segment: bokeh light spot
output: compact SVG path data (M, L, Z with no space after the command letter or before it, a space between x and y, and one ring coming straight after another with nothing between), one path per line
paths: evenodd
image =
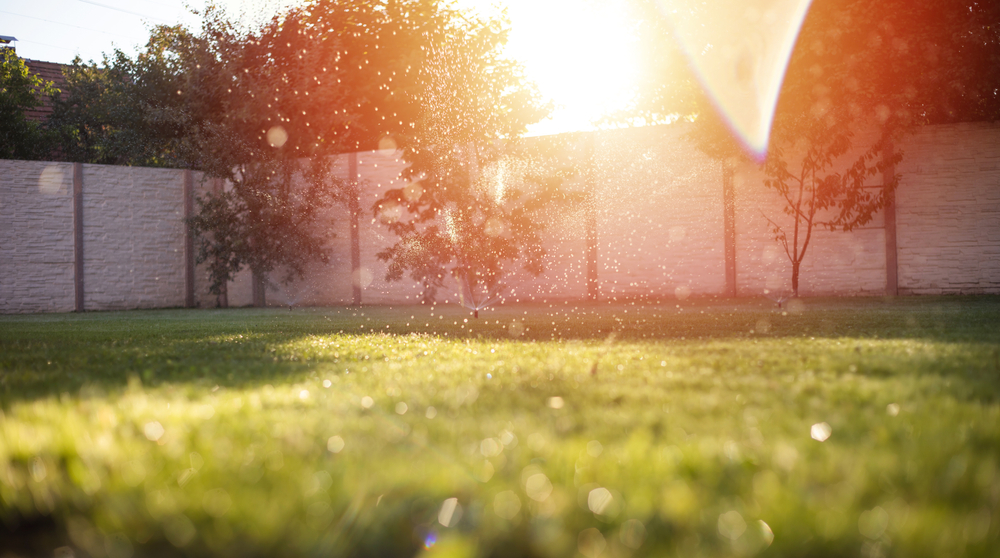
M603 445L599 441L595 440L590 440L587 445L587 453L593 457L597 457L601 455L603 451Z
M645 540L647 533L644 524L640 521L636 519L631 519L626 521L621 525L619 538L625 546L634 550L639 549Z
M397 145L395 141L392 137L388 136L384 136L379 140L378 145L378 150L391 153L397 151Z
M598 487L589 492L587 501L588 503L588 508L595 514L601 515L608 511L613 501L613 497L610 491L606 488L602 487Z
M813 424L810 431L811 438L820 442L826 441L832 435L832 428L827 422Z
M731 540L736 540L746 531L747 525L741 514L734 510L724 513L719 516L717 524L719 533L724 537Z
M607 543L602 533L597 528L589 528L580 532L578 536L578 549L580 553L588 558L596 558L602 554L607 547Z
M438 522L445 527L450 527L456 525L461 518L462 510L457 498L448 498L443 503L438 515Z
M45 167L41 173L38 180L38 189L40 194L47 195L57 195L66 194L68 190L65 183L65 174L62 168L56 164L50 164Z
M494 499L494 512L501 518L509 520L514 518L520 510L521 506L521 502L518 496L512 490L506 490L497 494Z
M164 427L157 421L153 421L145 424L144 429L144 434L149 441L159 441L165 432Z
M542 473L536 473L528 478L525 484L525 490L527 495L533 500L541 502L546 500L553 490L553 486L547 476Z
M269 145L275 148L280 148L288 141L288 134L282 126L278 125L270 128L266 134Z
M341 436L336 435L329 438L327 442L327 449L332 453L338 453L343 450L345 446L345 442Z

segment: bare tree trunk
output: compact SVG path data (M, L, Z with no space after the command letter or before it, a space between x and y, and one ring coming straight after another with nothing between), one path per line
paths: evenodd
M793 261L792 263L793 267L792 272L792 284L793 296L797 298L799 293L799 285L800 261Z
M264 277L262 274L258 274L256 271L252 271L252 291L253 307L266 307L266 282Z

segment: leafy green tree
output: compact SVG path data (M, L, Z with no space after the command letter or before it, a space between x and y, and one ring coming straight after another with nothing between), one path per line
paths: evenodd
M524 132L525 118L542 114L513 63L499 58L499 47L507 32L498 22L470 18L437 0L348 3L320 0L287 12L251 34L238 32L220 13L208 11L202 45L181 58L199 61L185 71L194 99L210 107L193 109L206 172L229 179L233 190L205 202L203 215L193 222L202 237L203 257L213 259L217 290L244 264L263 277L280 267L290 272L286 279L301 275L306 261L325 260L324 239L315 232L329 228L313 226L320 207L338 200L355 209L359 193L352 182L327 179L323 167L329 154L391 146L399 148L410 165L408 178L421 177L422 196L404 208L416 208L447 195L443 203L466 209L472 183L453 180L470 167L454 153L454 145L484 145ZM400 246L410 244L416 228L407 230L402 208L396 220L383 218L393 230L402 233ZM393 262L390 278L401 276L394 271L413 264L399 249L382 254ZM443 252L420 262L437 270L451 259ZM307 189L290 187L289 178L302 174ZM496 156L482 148L477 163L485 164ZM516 232L529 226L518 217L508 222ZM379 206L406 199L390 192ZM470 246L464 261L470 262L481 251ZM464 215L457 211L451 217L460 221Z
M227 179L232 189L202 199L202 212L191 222L200 239L200 259L208 262L213 279L212 292L222 292L226 283L243 267L250 268L260 288L280 268L286 282L302 275L309 261L327 261L325 226L317 226L320 210L334 202L343 189L343 182L327 178L328 155L347 149L355 114L349 104L358 92L343 87L342 52L348 49L343 33L327 34L310 23L311 12L295 8L250 33L239 33L219 12L209 11L200 40L179 44L180 57L186 64L180 96L187 96L189 111L195 116L189 131L192 145L198 146L197 164L211 176ZM264 288L257 289L255 304L262 305Z
M191 223L199 238L200 260L209 262L213 292L223 294L226 283L240 270L249 266L258 285L266 285L276 269L286 270L286 281L301 275L307 262L326 259L324 227L315 226L319 211L335 197L341 183L324 178L325 156L348 149L348 140L358 132L355 100L367 94L360 83L349 89L343 82L349 31L327 33L310 23L311 12L294 8L255 29L238 29L222 11L210 7L204 14L203 31L196 35L182 27L155 27L145 50L133 60L119 51L101 67L76 63L69 73L70 95L59 103L54 120L63 134L65 154L73 160L113 164L180 167L201 170L209 177L223 179L231 186L224 192L210 193L200 200L202 211ZM337 16L358 16L342 10Z
M537 262L538 232L519 209L500 211L478 193L470 173L500 162L502 147L545 113L534 92L526 83L517 65L499 55L508 30L503 22L470 17L441 0L384 0L375 2L315 0L255 27L237 27L220 9L208 8L198 35L179 27L156 27L144 52L134 60L117 52L102 68L77 63L71 72L70 95L59 104L56 117L68 157L93 162L173 166L203 170L210 177L226 179L228 189L202 197L200 215L191 222L200 239L200 258L209 263L216 293L241 269L248 266L261 284L281 269L287 281L301 275L308 261L326 261L324 226L317 226L321 208L338 201L356 207L359 193L350 181L333 180L325 173L331 154L388 147L399 148L410 165L407 177L420 182L423 194L413 201L390 192L382 202L406 201L392 227L408 245L423 223L444 222L444 209L454 207L450 220L464 224L472 197L482 214L468 222L500 219L505 234L491 240L490 250L503 260L530 253ZM447 250L429 259L434 270L418 274L429 279L459 260ZM470 269L482 253L479 245L464 248L460 269ZM411 261L401 256L391 269L411 269ZM522 241L537 248L514 249ZM403 251L385 252L388 260ZM475 151L474 165L466 156ZM436 241L452 238L444 232Z
M198 164L193 160L196 149L189 134L195 118L185 98L179 94L183 85L183 63L177 50L178 45L198 40L182 27L161 26L154 29L144 51L132 59L119 50L105 57L101 66L93 62L85 63L77 57L66 71L67 89L56 101L48 125L60 135L60 151L67 160L86 163L181 168L195 168Z
M400 239L377 256L389 264L387 280L399 280L406 275L423 285L423 301L433 301L449 276L457 280L465 303L476 310L502 291L505 266L517 262L534 275L542 272L542 211L563 196L558 175L544 177L525 172L524 155L518 153L517 140L531 123L538 121L549 111L523 75L520 66L500 54L508 32L505 22L473 18L448 9L442 11L443 21L431 28L432 39L421 52L420 71L412 75L407 86L413 93L402 107L412 119L412 126L394 132L393 138L410 164L405 174L412 185L388 191L372 210Z
M51 152L51 141L46 129L37 122L29 120L24 111L40 106L44 96L51 97L57 93L53 83L46 81L31 73L25 62L16 55L13 48L0 48L0 159L24 159L29 160L43 158Z

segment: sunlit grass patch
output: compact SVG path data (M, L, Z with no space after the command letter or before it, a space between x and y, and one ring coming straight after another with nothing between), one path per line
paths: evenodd
M810 301L791 311L756 302L602 306L558 305L504 307L481 313L480 321L454 307L139 312L0 318L0 545L17 555L49 555L64 545L80 556L207 555L411 555L415 554L569 556L683 555L688 556L810 555L989 556L1000 540L1000 303L993 297L971 299Z

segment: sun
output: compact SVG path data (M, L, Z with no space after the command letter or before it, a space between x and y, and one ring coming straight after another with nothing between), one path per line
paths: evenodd
M504 7L511 22L511 31L505 54L523 63L529 78L537 84L543 96L554 103L555 109L551 117L528 128L530 136L595 129L594 121L608 114L626 107L632 96L639 75L638 46L631 32L629 14L621 1L606 0L462 0L458 5L485 14L494 14Z

